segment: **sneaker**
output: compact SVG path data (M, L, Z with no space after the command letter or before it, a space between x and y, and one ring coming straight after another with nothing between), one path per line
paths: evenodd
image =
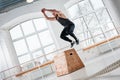
M77 46L79 43L79 39L77 39L76 42Z
M75 43L73 40L71 43L71 49Z

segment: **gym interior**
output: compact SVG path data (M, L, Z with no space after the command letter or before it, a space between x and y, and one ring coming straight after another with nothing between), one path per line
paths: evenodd
M119 80L120 78L120 34L120 0L0 0L0 80ZM44 8L51 9L56 9L62 11L70 20L74 22L75 26L74 33L79 39L79 45L74 45L71 49L69 43L64 41L60 38L60 34L63 28L57 21L47 21L40 10ZM48 13L49 17L52 15ZM69 36L71 39L74 39Z

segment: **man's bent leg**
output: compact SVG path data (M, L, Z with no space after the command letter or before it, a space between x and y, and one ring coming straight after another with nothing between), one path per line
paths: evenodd
M62 39L71 43L71 47L74 47L72 46L76 43L75 42L68 38L67 35L68 35L66 31L68 29L64 28L60 36L61 39L62 37Z
M66 34L65 30L63 30L60 36L60 38L61 38L66 41L71 42L73 41L71 40L67 37L67 32Z
M77 45L78 43L79 45L79 39L77 39L77 38L73 32L74 30L75 25L74 27L74 25L70 25L68 31L69 35L73 37L75 40Z
M79 45L79 38L78 40L74 33L70 33L70 37L71 35L75 40L77 45L78 43Z

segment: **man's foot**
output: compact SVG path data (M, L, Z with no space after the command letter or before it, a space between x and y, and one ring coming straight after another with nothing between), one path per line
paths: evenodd
M71 43L71 48L74 46L75 42L73 40Z
M77 39L76 42L77 46L79 43L79 39Z

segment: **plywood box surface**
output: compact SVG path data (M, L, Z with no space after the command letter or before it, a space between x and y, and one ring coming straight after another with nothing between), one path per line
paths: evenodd
M84 65L81 60L76 51L74 50L76 49L70 49L63 52L64 53L59 54L54 57L54 63L56 70L57 76L59 76L63 75L68 74L77 70L83 67L84 67Z

